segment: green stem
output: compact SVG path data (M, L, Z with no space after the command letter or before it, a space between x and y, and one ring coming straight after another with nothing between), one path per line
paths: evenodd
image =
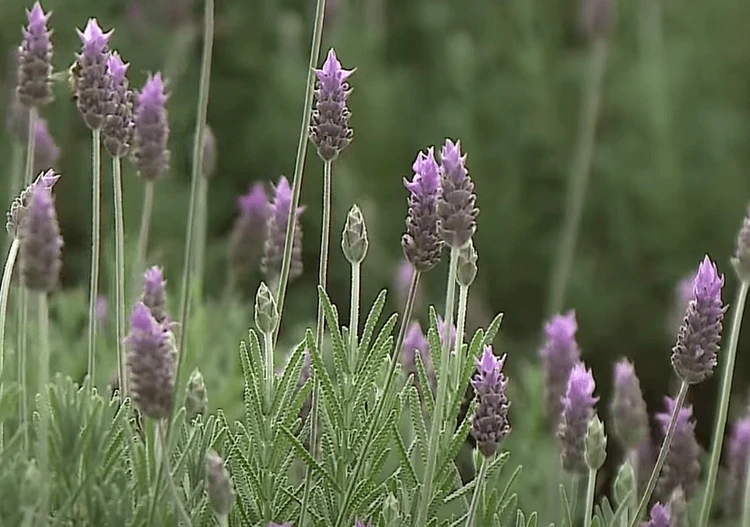
M24 164L23 166L24 156L24 149L22 144L18 140L13 140L11 144L11 149L10 182L8 194L10 200L15 197L23 190ZM6 250L6 246L2 249ZM10 243L6 245L9 247Z
M474 523L480 495L484 490L484 486L488 470L491 461L482 457L482 462L478 476L475 483L474 491L467 518L466 527L473 527Z
M683 381L681 385L671 417L665 436L658 455L657 460L648 482L646 488L630 523L630 527L636 527L640 517L648 503L654 490L659 475L663 467L673 438L677 423L679 412L683 405L689 388L689 384Z
M593 158L596 126L602 95L602 89L607 57L607 42L600 39L593 44L585 81L583 87L583 103L580 118L580 127L575 151L568 182L568 191L561 237L556 256L552 275L550 296L548 304L548 312L550 316L561 311L564 305L567 288L573 263L583 210L584 200Z
M46 293L38 293L39 338L39 358L38 393L40 397L39 410L40 417L39 440L39 467L42 483L41 512L41 516L46 522L48 505L49 481L48 436L50 423L48 393L50 351L49 334L49 317Z
M207 197L208 189L208 178L204 176L199 178L198 197L196 221L196 241L194 255L194 269L193 276L195 277L196 285L195 295L198 302L202 299L205 267L205 257L207 234L207 223L208 201Z
M274 351L273 336L271 332L265 333L264 331L263 335L265 352L266 374L266 396L268 416L270 422L270 415L273 399L274 363Z
M454 379L454 390L456 394L461 393L461 387L459 386L461 373L463 369L466 358L461 352L464 338L468 298L469 287L459 285L459 293L458 308L456 330L456 339L453 375Z
M708 475L698 527L707 527L719 468L719 464L727 418L738 342L749 285L747 282L742 282L738 291L727 348L724 354L724 367L722 372L721 387L717 416L714 429Z
M125 361L124 341L125 337L125 290L124 223L122 189L121 159L113 156L112 163L114 198L115 226L115 247L116 317L116 325L118 364L118 378L121 396L128 394L128 379Z
M19 240L14 237L9 248L3 271L2 282L0 286L0 400L4 391L4 375L5 353L5 332L7 320L7 308L12 276L19 249ZM2 448L4 439L4 424L0 422L0 448Z
M154 525L156 505L159 500L162 475L162 469L165 464L160 462L159 447L159 423L154 423L148 418L144 418L144 443L146 446L147 455L149 455L149 451L148 447L149 443L153 444L152 450L156 467L155 479L152 485L152 492L149 497L150 501L147 525ZM153 427L154 434L151 433Z
M181 518L183 523L188 527L192 527L192 522L190 517L186 511L175 486L171 471L169 459L169 450L167 438L167 433L164 426L160 423L158 428L159 434L159 439L161 447L161 457L163 465L163 471L178 514Z
M591 525L594 505L595 489L597 470L589 469L587 488L585 508L584 511L584 527L590 527Z
M229 527L228 515L216 515L216 518L219 525L219 527Z
M137 249L136 260L133 270L132 290L136 292L139 282L138 278L144 271L148 245L150 226L153 208L155 182L149 180L145 182L143 203L138 245ZM133 293L133 299L137 295Z
M19 401L19 426L22 430L23 436L24 453L29 453L29 437L28 428L26 422L28 414L27 364L26 359L27 355L26 340L28 316L28 310L27 295L23 286L19 284L18 289L19 296L17 324L18 356L17 362L18 376L20 386Z
M94 392L96 375L95 362L96 334L97 325L96 314L96 305L100 264L100 237L101 207L100 203L101 195L101 166L100 155L101 147L100 130L96 129L92 131L92 234L91 253L88 320L88 367L89 389Z
M416 525L426 525L428 520L427 515L431 499L432 485L440 442L440 436L443 417L443 410L448 390L450 365L450 333L453 322L457 267L459 249L451 247L445 310L442 352L440 366L441 370L438 375L438 391L432 418L426 467L421 491L420 504Z
M356 458L356 464L351 474L350 481L357 482L366 457L385 407L385 403L392 385L401 352L406 329L411 317L421 273L415 270L413 273L397 337L390 361L385 383L382 394L376 403L373 418L370 422L365 440L362 444L362 450ZM346 486L346 492L334 527L342 527L347 519L348 507L353 496L353 492L356 485L352 484Z
M349 332L350 340L350 350L349 367L352 377L356 372L358 357L358 334L360 298L361 274L361 263L355 263L351 265L351 286Z

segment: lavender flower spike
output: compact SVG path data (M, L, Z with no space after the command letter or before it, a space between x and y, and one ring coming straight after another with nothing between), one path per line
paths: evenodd
M325 161L334 161L352 140L353 132L349 126L350 113L346 104L348 97L352 91L346 81L356 70L343 70L334 50L330 49L322 69L315 70L317 81L315 96L316 101L311 120L310 135L313 142L316 146L320 157Z
M736 248L732 263L735 269L736 273L740 280L746 283L750 283L750 206L745 217L741 228L737 237Z
M166 282L163 277L162 269L156 266L153 266L145 271L144 276L144 286L141 301L149 310L151 314L157 322L161 324L165 322L167 318L166 307Z
M726 456L726 472L727 480L725 486L726 491L725 500L725 506L729 514L736 517L741 512L743 495L746 478L748 462L750 455L750 417L745 417L733 425L727 447Z
M675 489L682 487L685 497L689 501L698 489L700 470L699 458L701 450L695 436L695 423L692 419L692 406L687 405L681 408L678 414L677 422L673 439L668 451L665 463L657 482L654 494L655 498L667 503ZM675 404L675 399L666 398L667 412L656 414L656 418L662 429L662 438L666 433Z
M694 282L693 295L686 310L685 317L672 352L672 365L678 376L685 382L692 384L701 382L711 375L716 364L722 327L722 322L726 308L722 306L721 289L724 283L724 277L719 275L715 264L706 256L700 265Z
M460 248L466 245L476 230L476 217L479 212L475 205L476 197L474 190L474 185L465 166L466 160L466 154L462 155L460 141L454 143L448 138L441 151L441 165L440 169L441 181L441 191L438 203L439 233L445 243L454 248Z
M55 143L49 131L47 121L43 118L38 116L34 121L35 128L34 131L35 138L34 161L34 172L37 173L50 169L58 162L60 155L60 149Z
M561 448L561 458L563 467L568 473L585 474L589 471L584 458L585 444L585 436L589 422L595 414L594 407L599 398L593 396L595 384L591 371L586 369L584 363L578 363L571 371L567 386L567 391L563 401L563 410L557 433Z
M268 223L268 237L265 244L265 250L262 262L262 270L269 282L273 282L281 273L281 269L287 228L292 198L292 191L287 178L282 175L274 190L274 197L270 217ZM298 207L295 214L295 235L293 240L291 264L289 275L289 281L293 280L301 275L303 270L302 263L302 232L299 220L300 215L304 211L304 207Z
M649 432L648 426L648 416L646 404L643 398L639 381L632 364L626 358L615 364L614 395L611 406L614 432L615 436L626 450L636 449Z
M52 195L50 189L42 185L36 185L31 192L29 206L22 219L19 230L21 271L24 285L28 290L41 293L48 293L54 289L58 283L61 266L61 252L63 244Z
M130 148L133 134L133 94L128 85L126 74L129 64L124 63L117 52L111 52L108 58L107 65L107 71L109 82L105 121L102 129L102 133L104 145L110 155L118 158L126 155Z
M138 95L134 118L133 156L137 167L142 177L149 181L154 181L162 177L168 170L171 156L167 146L169 134L169 125L165 108L167 97L161 75L158 73L149 77Z
M77 55L77 60L73 70L73 81L78 109L86 125L92 129L100 129L104 123L107 107L109 91L108 60L108 41L113 31L103 33L96 20L90 18L84 31L77 30L83 45L82 52Z
M546 341L539 353L542 360L545 374L545 399L547 416L553 426L557 426L562 412L562 399L566 392L569 376L572 369L580 360L580 350L575 338L578 327L574 310L561 315L554 315L545 326L544 330Z
M406 223L406 233L402 238L402 248L407 259L418 272L425 272L436 266L440 260L443 246L443 242L438 233L438 198L440 190L439 169L434 157L434 148L429 148L426 155L420 151L413 165L414 176L410 182L404 178L404 184L410 193Z
M39 175L36 180L25 189L14 199L6 216L6 231L15 238L18 238L20 234L19 229L30 202L34 189L40 186L50 191L60 177L53 170L49 170L44 173Z
M650 521L641 523L641 527L671 527L669 510L660 503L655 503L650 512Z
M235 281L248 277L256 269L262 255L267 237L268 221L271 209L263 183L255 183L250 188L248 194L241 196L237 201L240 214L235 223L230 237L229 248L229 259L232 275Z
M174 400L174 346L170 331L157 322L143 302L139 302L132 311L130 322L132 331L125 341L129 349L127 360L130 376L130 388L134 400L139 406L145 416L159 420L170 416Z
M53 49L50 37L52 32L46 27L51 13L45 14L39 2L36 2L30 11L27 11L28 25L23 31L23 40L18 50L18 68L16 93L19 101L27 108L40 107L49 103L53 100L52 83L52 59Z
M508 413L510 404L506 395L507 379L502 370L506 356L499 359L495 357L491 346L486 346L481 359L477 360L478 372L472 380L472 385L477 395L478 402L471 420L471 433L476 440L478 449L487 459L494 455L503 439L510 433L510 425L508 421Z

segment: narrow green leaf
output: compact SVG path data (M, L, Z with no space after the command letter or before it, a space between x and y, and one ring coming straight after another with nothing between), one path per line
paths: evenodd
M397 427L394 427L393 434L396 445L396 452L406 488L414 488L417 484L417 476L408 454L400 432Z
M520 508L517 511L516 527L526 527L526 521L525 516Z
M245 421L248 428L254 436L258 435L256 439L260 440L258 431L262 430L263 426L262 417L262 402L257 388L260 384L260 379L256 377L252 366L249 352L246 343L240 342L240 356L244 382L243 395L245 410Z
M438 456L441 461L437 473L436 481L440 483L450 473L449 469L453 464L469 433L471 425L471 417L477 402L473 401L459 427L453 435L447 449L442 452L439 452Z
M502 504L498 513L500 527L515 527L516 525L518 505L518 499L516 494L509 496L511 497Z
M315 376L320 382L320 386L324 401L323 407L325 411L329 412L333 424L337 427L343 426L343 412L333 384L316 345L312 331L308 328L306 332L306 342L311 358L311 365Z
M422 463L426 463L427 455L427 430L422 411L422 408L416 388L413 385L408 392L409 402L408 400L409 411L413 432L420 455Z
M419 383L422 395L422 399L426 407L428 415L434 415L434 395L432 387L427 375L426 370L421 355L418 351L415 355L415 361L417 373L417 379L414 381Z
M562 511L561 527L573 527L573 524L571 515L570 504L565 490L564 485L560 484L560 495Z
M486 346L492 344L498 332L503 319L503 313L497 314L488 327L485 333L482 345L481 347L482 349Z
M335 312L328 295L324 288L318 285L318 294L323 306L324 313L330 336L333 349L334 363L338 372L343 372L350 375L347 361L345 360L346 352L346 345L342 336L337 312Z
M506 484L504 489L500 496L500 502L503 502L506 498L515 481L520 474L522 470L522 466L520 465L516 467L516 468ZM488 472L492 470L492 465L488 471Z
M296 392L296 386L300 377L304 362L304 357L305 344L304 341L297 345L291 355L275 390L271 415L273 415L275 420L280 420L279 413L283 412L286 406L293 397Z
M526 527L537 527L538 519L538 515L536 511L530 515L530 516L527 522Z
M430 322L427 335L430 355L437 376L443 371L441 366L442 354L442 347L439 332L438 334L437 315L434 306L430 306L429 311L429 322Z
M305 447L289 429L283 426L280 426L281 431L287 436L291 444L303 462L314 472L320 476L324 477L338 492L342 492L332 475L312 457Z
M618 506L616 511L608 524L602 524L602 527L619 527L622 518L627 516L629 508L629 504L630 498L632 491L628 491L623 498L623 502Z
M373 304L366 318L359 344L357 367L358 372L361 365L362 358L369 350L370 342L374 334L375 329L380 318L387 299L387 292L384 288L378 295Z

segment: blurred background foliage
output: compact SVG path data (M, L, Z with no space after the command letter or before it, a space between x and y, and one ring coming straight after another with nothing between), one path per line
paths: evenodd
M500 348L509 353L511 372L535 357L565 204L567 180L580 121L581 91L590 44L579 28L583 4L578 0L408 0L328 0L323 51L334 45L344 67L356 67L350 101L355 140L334 168L334 245L352 202L361 204L372 242L363 277L363 302L368 305L382 287L391 287L400 258L406 195L402 183L418 150L453 137L461 139L476 186L481 214L475 239L481 271L471 293L470 330L487 323L494 312L505 312ZM590 182L566 307L577 309L582 354L598 378L602 414L608 399L612 361L627 354L635 361L651 411L660 410L668 384L676 285L708 252L726 275L725 302L732 303L736 282L728 262L750 195L750 51L746 44L750 4L741 0L717 3L638 0L616 3ZM314 9L314 0L218 0L209 120L218 141L218 168L210 183L206 291L208 309L199 311L189 356L204 372L213 404L241 404L237 370L236 344L250 326L255 283L234 298L232 316L210 309L222 296L227 275L227 242L236 214L235 199L254 181L275 182L281 174L292 176ZM80 45L75 30L95 16L105 29L116 28L111 43L130 64L130 82L138 89L148 72L163 71L169 81L172 164L170 175L158 183L149 263L163 265L172 287L179 282L189 189L189 171L200 53L200 3L187 0L46 0L44 7L53 11L55 70L65 73ZM56 190L65 244L64 293L59 293L53 312L68 347L83 340L90 234L90 144L65 82L58 83L55 103L43 111L62 154L58 167L64 175ZM290 345L314 314L320 219L322 165L311 148L302 189L305 274L291 289L284 330ZM12 93L14 48L20 40L24 1L0 1L0 40L3 94ZM127 243L136 246L143 186L131 165L126 167L124 192ZM718 378L693 389L700 439L708 441ZM329 291L342 313L348 309L349 269L340 252L333 250ZM426 301L442 305L446 262L423 281ZM744 405L750 341L741 339L735 400ZM85 370L85 347L58 352L58 361L77 364L77 376ZM0 156L10 160L14 137L6 133L0 142ZM105 164L104 211L111 211L111 186ZM104 254L111 259L111 222L106 223ZM530 401L515 401L512 412L524 414ZM112 274L105 269L102 291L109 289ZM7 185L2 185L3 203L9 203ZM426 302L418 314L426 323Z

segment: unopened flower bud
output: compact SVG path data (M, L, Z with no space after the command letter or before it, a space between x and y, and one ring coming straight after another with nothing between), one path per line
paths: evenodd
M235 498L235 493L232 481L229 473L224 464L224 460L215 452L211 451L206 454L207 482L209 500L217 515L222 516L228 516Z
M360 264L365 258L369 245L366 226L364 218L360 208L355 203L348 213L342 237L342 251L349 262L353 264Z
M273 333L277 327L279 316L277 309L276 302L270 289L266 286L265 282L261 282L256 295L255 306L255 323L259 331L265 334Z
M191 374L186 389L186 397L185 401L186 415L187 421L192 422L198 415L203 416L207 410L208 400L204 379L198 368L195 368Z
M607 439L604 430L604 425L596 414L588 423L587 430L584 442L585 448L585 461L590 470L598 470L603 465L606 458L606 451Z
M457 281L460 286L467 287L471 286L477 274L477 253L473 245L473 241L470 239L468 243L459 250L457 272Z

